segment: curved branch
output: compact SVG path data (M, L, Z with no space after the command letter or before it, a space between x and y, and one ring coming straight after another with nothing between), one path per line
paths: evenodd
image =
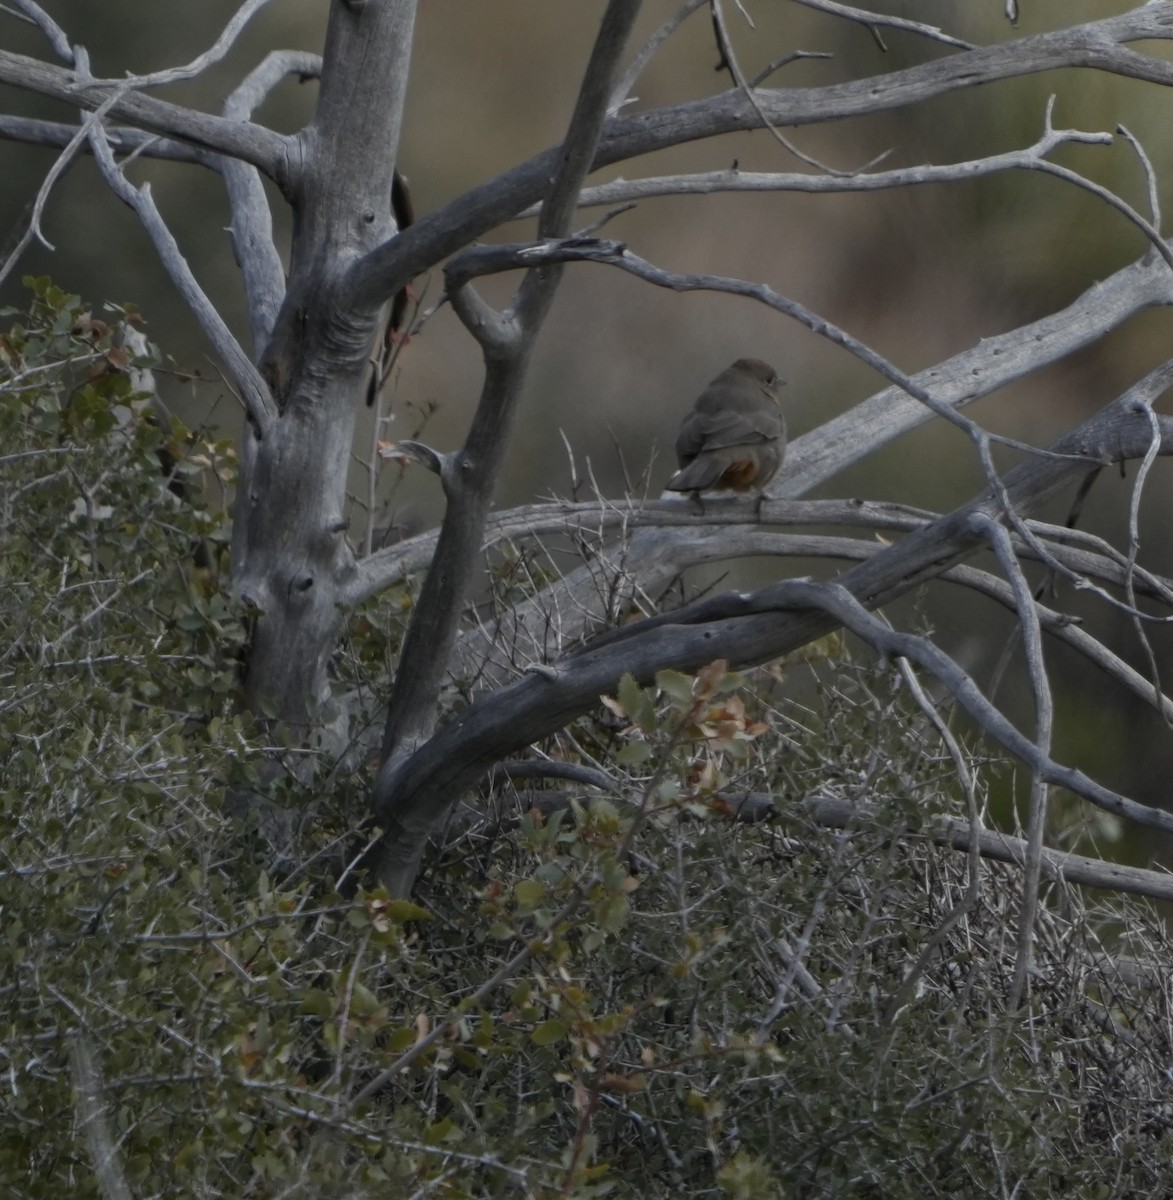
M457 310L481 345L485 363L484 387L455 471L445 479L447 509L434 558L404 640L397 677L386 720L382 752L388 759L408 753L435 728L436 708L478 556L489 506L513 425L536 338L550 308L562 272L558 269L527 271L507 312L498 317L449 276L449 292L462 292ZM564 237L577 208L578 191L595 155L618 65L639 11L641 0L608 0L538 223L543 236Z
M136 213L150 237L169 276L222 360L233 383L239 391L250 419L261 435L277 417L276 405L267 385L199 284L153 200L149 183L135 189L121 172L104 140L104 132L99 124L90 133L91 148L102 175L116 196Z
M551 667L528 676L476 702L411 756L383 766L374 790L375 821L385 829L378 857L379 876L394 890L408 890L430 830L459 795L494 762L551 733L590 708L601 694L613 691L626 672L645 684L664 668L692 671L719 657L739 667L770 660L844 625L881 650L916 660L940 676L983 729L1050 783L1062 785L1106 808L1137 821L1173 831L1173 816L1139 805L1050 760L983 698L975 684L932 644L891 631L866 613L942 573L983 543L975 515L1002 516L1002 500L991 487L974 501L841 574L832 587L791 582L773 585L748 596L726 595L613 630ZM1054 445L1056 455L1078 454L1108 461L1144 455L1153 440L1149 420L1135 410L1135 398L1173 380L1173 365L1167 365ZM1052 498L1083 469L1066 457L1029 460L1007 474L1001 489L1022 514ZM1159 417L1162 453L1173 453L1173 418Z
M242 273L256 361L260 360L271 336L286 290L284 266L273 239L272 213L257 168L235 159L223 158L221 165L231 212L230 228L235 259ZM255 109L284 78L292 74L302 80L319 77L322 66L321 56L297 51L273 51L233 91L224 104L224 116L234 121L247 122Z
M87 146L91 129L102 124L103 110L99 109L96 113L90 114L77 129L73 137L51 166L36 195L27 227L10 254L0 266L0 285L5 281L35 237L50 250L54 249L40 229L40 221L49 196L55 184L68 168L83 146Z
M1045 847L1041 851L1041 868L1047 878L1168 901L1173 900L1173 876L1166 872L1127 866ZM829 828L846 828L867 820L868 813L850 800L828 795L817 795L804 802L813 819L820 825ZM1027 845L1023 839L991 829L976 830L976 842L981 857L1022 867L1026 859ZM974 833L968 822L957 818L939 817L931 822L927 836L937 844L949 845L958 850L969 850L974 843Z
M715 526L723 530L737 522L770 525L837 525L903 532L920 528L940 514L906 505L885 501L845 500L792 501L767 499L759 506L753 501L709 501L703 513L686 500L672 499L641 503L607 501L559 502L528 505L489 515L482 544L486 548L511 539L548 534L583 534L600 536L626 528L669 528ZM376 552L363 561L339 602L353 607L431 563L438 535L435 529Z
M937 400L960 407L990 394L1006 384L1060 360L1098 338L1144 308L1173 302L1173 277L1164 263L1141 261L1096 284L1065 309L1007 333L984 339L977 346L911 378L921 386L930 387ZM666 586L682 569L676 532L641 530L628 552L619 558L603 554L595 564L575 570L514 612L508 635L518 643L516 657L532 660L541 657L544 649L530 631L545 628L544 615L555 611L566 644L573 644L610 617L612 604L625 604L642 588L654 593ZM899 387L889 387L795 440L788 451L786 467L770 488L773 498L797 497L826 482L846 467L931 419L930 411ZM451 672L467 677L472 663L482 661L504 631L493 627L467 634L457 646ZM1145 383L1159 393L1164 387L1158 372ZM611 605L599 601L607 595Z
M1128 50L1124 42L1173 39L1173 15L1163 6L1147 4L1126 14L976 50L966 51L883 76L820 87L755 90L755 98L771 124L784 127L837 120L899 108L965 88L1065 67L1090 68L1167 85L1173 84L1173 64ZM461 195L354 263L348 288L356 303L378 305L419 274L541 199L557 169L556 147ZM762 127L760 117L739 88L720 95L608 121L592 166L594 170L674 145Z
M884 550L882 543L840 536L780 533L755 527L727 527L695 533L686 544L687 557L680 562L680 569L717 564L743 557L782 557L860 561L871 559ZM1069 615L1035 602L1034 608L1043 631L1070 647L1173 725L1173 701L1154 687L1154 683L1081 628ZM985 596L1012 612L1018 612L1012 586L987 571L961 564L942 573L940 579ZM508 660L497 645L489 645L493 658L468 669L467 676L479 679L487 672L495 678L515 677L534 667ZM1080 568L1088 577L1105 579L1123 585L1123 573L1113 562L1098 555L1080 554ZM1016 545L1015 550L1028 560L1035 557L1028 546ZM557 616L550 616L541 626L557 631ZM1150 591L1158 596L1166 590L1160 585ZM916 522L915 529L928 523Z
M40 30L57 56L65 63L71 66L75 63L74 52L67 36L61 26L38 4L31 0L11 0L21 15Z
M126 127L112 128L106 127L106 141L117 155L130 155L196 164L218 171L223 160L218 155L172 139ZM0 115L0 140L21 142L32 145L63 149L69 145L83 126L37 119L6 115ZM88 144L83 151L90 152Z
M244 0L239 9L233 14L212 46L187 64L142 75L129 76L126 80L113 80L105 81L120 87L127 84L137 89L160 86L192 79L225 57L249 22L270 0Z
M980 449L989 480L996 478L989 460L989 443L995 442L1026 453L1046 453L1027 443L989 433L950 404L898 368L852 334L764 284L722 276L694 274L685 275L667 271L631 253L623 243L573 237L519 245L476 246L459 255L447 269L451 275L462 278L543 264L554 265L571 261L594 262L614 266L652 284L679 292L710 291L753 299L798 322L807 329L846 350L938 416L963 430ZM1173 252L1161 245L1173 266ZM865 450L876 444L870 439L862 444Z
M662 43L696 10L708 4L710 0L684 0L682 6L652 34L636 54L624 75L615 86L607 107L608 115L612 115L629 102L630 92Z
M470 707L411 757L385 766L376 785L376 821L385 831L376 855L376 872L394 895L409 892L427 836L455 800L500 758L552 733L596 704L598 695L612 693L625 673L644 684L665 668L694 672L717 656L737 667L769 660L839 626L849 629L881 654L909 658L937 676L985 733L1030 766L1047 783L1062 786L1110 812L1146 826L1173 833L1173 814L1138 803L1049 758L986 699L974 682L952 659L927 639L895 631L873 616L844 585L786 581L744 596L731 592L599 638L549 671L532 674Z
M710 16L720 58L720 69L727 69L733 81L758 116L761 126L767 130L772 138L790 154L809 166L829 175L852 175L856 170L840 170L832 167L803 152L785 136L765 111L758 98L757 91L748 83L742 70L728 33L720 0L710 0Z
M921 185L966 181L1005 171L1037 169L1042 158L1062 144L1113 144L1109 133L1047 129L1033 145L976 160L940 165L922 165L882 171L830 175L794 172L749 172L734 168L716 171L628 180L623 178L582 190L579 207L585 208L627 203L667 195L700 195L743 192L855 193ZM516 219L526 219L537 214L536 204L517 214Z
M883 27L912 33L955 48L970 50L976 48L973 44L944 33L938 27L895 16L858 9L838 3L834 0L792 0L794 2L818 11L866 26L878 40L877 29ZM888 49L880 42L881 49Z
M75 107L94 110L116 97L109 110L113 116L136 126L250 163L261 171L287 193L290 183L287 155L292 140L256 124L228 120L127 90L129 84L101 82L83 78L76 72L0 49L0 83L54 98Z
M1030 760L1031 778L1027 825L1027 842L1016 944L1016 956L1008 1003L1011 1008L1017 1008L1022 998L1032 960L1049 791L1047 785L1050 780L1042 764L1049 762L1053 743L1054 705L1050 681L1045 666L1040 619L1031 591L1013 548L1009 532L986 513L977 513L972 526L988 538L997 560L1012 590L1035 713L1034 761Z

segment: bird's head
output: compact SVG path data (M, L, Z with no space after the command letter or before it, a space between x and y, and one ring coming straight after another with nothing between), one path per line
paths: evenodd
M786 382L771 365L761 360L752 358L743 358L737 360L733 365L732 369L745 375L762 386L765 391L776 401L780 400L780 389Z

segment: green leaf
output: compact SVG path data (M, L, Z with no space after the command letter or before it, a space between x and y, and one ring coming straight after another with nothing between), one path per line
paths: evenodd
M433 915L428 909L404 899L393 899L385 903L383 910L385 914L390 920L401 923L411 920L433 920Z
M634 720L636 713L642 702L643 694L631 673L625 673L619 682L616 697L628 717Z
M530 878L518 882L514 887L514 896L520 910L524 912L530 912L537 908L547 898L548 892L547 886L542 880Z
M373 991L360 982L356 982L352 990L350 1000L350 1011L361 1017L368 1017L379 1011L381 1006L378 998Z
M617 763L626 766L637 766L647 762L653 755L653 747L643 740L632 740L623 745L615 756Z
M656 673L655 679L657 687L670 699L679 705L691 707L694 699L692 677L673 670L663 670Z
M536 1027L531 1034L531 1041L537 1046L549 1046L562 1039L567 1035L568 1029L566 1022L560 1019L549 1019Z
M334 997L325 991L318 989L311 989L303 994L300 1007L303 1013L326 1018L332 1015L335 1005Z
M618 932L626 923L629 911L629 905L627 896L623 894L614 894L609 896L596 907L596 915L601 925L610 932Z
M430 1145L436 1145L449 1138L455 1129L454 1122L449 1118L443 1118L427 1128L424 1133L424 1141Z

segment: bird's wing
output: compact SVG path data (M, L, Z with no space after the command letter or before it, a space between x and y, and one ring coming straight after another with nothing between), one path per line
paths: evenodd
M694 410L687 414L682 422L675 444L675 448L678 461L682 466L693 460L705 447L704 415Z
M742 411L728 407L695 413L696 422L699 426L700 449L715 449L743 445L750 445L775 440L781 437L784 431L781 414L771 406Z

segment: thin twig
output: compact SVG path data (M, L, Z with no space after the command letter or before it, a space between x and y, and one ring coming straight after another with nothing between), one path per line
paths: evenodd
M90 135L95 126L101 126L103 119L118 97L112 95L101 107L85 117L68 144L56 159L43 180L33 204L28 226L9 256L0 268L0 285L17 264L34 237L51 251L55 248L41 232L40 223L48 198L55 184L71 164L83 146L87 144Z
M821 52L796 50L786 54L771 62L749 81L749 86L756 89L767 79L783 67L795 61L810 60L832 60L835 56L828 52Z
M239 390L249 417L262 433L277 418L277 408L266 383L201 287L155 204L148 183L136 189L121 172L104 138L104 133L100 125L90 129L89 141L101 173L115 194L135 212L146 229L168 274L224 363L234 384Z
M687 0L680 9L657 29L637 53L628 69L616 85L607 106L608 116L613 115L629 101L631 90L659 48L691 14L708 4L709 0Z
M763 126L780 145L799 160L829 175L838 176L854 174L854 171L842 171L823 163L800 150L786 137L766 113L754 89L746 79L741 69L727 32L720 0L709 0L713 23L723 61L722 66L727 66L736 86L743 94L761 121ZM861 170L872 164L866 164Z
M1016 557L1009 535L1005 528L983 513L973 518L989 539L997 559L1013 590L1035 710L1035 744L1040 762L1050 757L1054 718L1053 699L1044 659L1040 623L1033 596ZM1031 966L1048 796L1047 782L1036 764L1032 769L1027 828L1027 856L1025 862L1015 962L1008 1002L1010 1009L1016 1009L1022 1001Z
M968 849L966 894L947 914L927 940L916 960L908 970L888 1005L884 1019L889 1024L893 1022L900 1011L911 998L917 983L935 954L958 924L977 909L980 898L981 874L980 868L982 823L977 799L975 778L960 744L923 688L910 663L902 658L898 660L898 669L916 703L936 730L945 745L965 795L970 838Z
M938 27L895 16L859 9L830 0L793 0L793 2L850 21L862 24L871 29L878 27L890 28L912 33L943 44L964 50L976 49L974 44L944 33Z
M161 86L194 78L226 56L251 19L272 0L244 0L243 4L228 22L214 44L206 51L185 65L161 70L142 75L129 75L123 80L95 80L100 83L113 83L120 87L127 86L134 89L140 89Z
M1112 145L1113 137L1107 133L1047 128L1035 143L1022 149L953 164L911 166L887 171L829 175L791 172L749 172L734 168L717 171L650 177L634 180L620 179L583 189L579 199L581 207L594 207L669 195L703 195L728 192L790 191L813 194L863 192L901 187L966 181L1005 171L1037 169L1038 161L1063 144ZM536 204L518 213L517 219L531 218L537 211Z
M1122 124L1117 124L1117 131L1125 138L1136 154L1142 166L1146 181L1151 225L1159 230L1161 223L1161 213L1158 183L1156 173L1150 160L1139 140Z
M256 358L260 360L269 342L286 289L284 264L274 242L272 215L267 194L256 168L246 163L225 157L219 166L229 200L231 218L230 230L234 254L242 275ZM223 107L224 117L243 122L249 121L254 111L280 82L292 74L303 80L320 76L322 62L318 55L292 51L273 51L249 73L227 98Z
M74 51L67 36L61 26L38 4L31 0L9 0L31 23L35 24L46 38L54 52L66 65L71 67L75 65Z
M79 1032L69 1041L69 1052L80 1120L80 1130L89 1150L104 1200L131 1200L133 1195L122 1168L108 1118L108 1113L101 1100L102 1084L86 1034Z
M945 420L961 429L979 446L993 442L1029 454L1047 457L1053 454L1017 439L991 434L933 394L850 333L823 318L799 302L783 296L766 285L729 277L703 274L681 274L665 270L632 253L624 243L592 239L553 239L544 242L474 247L448 264L447 273L454 285L484 274L554 262L585 261L614 266L650 283L676 291L711 291L752 298L787 316L819 336L843 348Z
M1142 621L1135 590L1137 571L1137 559L1140 547L1139 522L1140 517L1139 510L1145 482L1159 453L1161 444L1160 427L1151 404L1138 399L1137 407L1146 413L1153 431L1153 439L1140 465L1130 497L1128 530L1129 538L1125 579L1127 600L1133 611L1130 618L1148 664L1154 695L1158 696L1162 694L1159 669L1155 653ZM1168 724L1170 717L1162 711Z

